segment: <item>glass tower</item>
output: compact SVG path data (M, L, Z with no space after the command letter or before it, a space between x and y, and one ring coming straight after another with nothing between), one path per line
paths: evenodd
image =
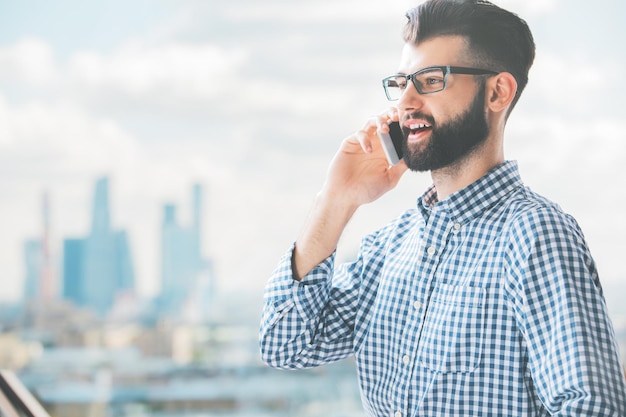
M202 256L202 230L203 190L201 185L194 184L192 194L192 209L190 225L186 226L179 223L177 216L177 207L172 204L164 204L163 209L163 217L161 229L161 294L159 298L159 304L163 313L179 315L190 309L199 309L206 308L206 301L209 297L205 295L199 298L199 292L205 293L212 292L212 285L207 285L207 279L212 283L211 263ZM197 311L192 316L198 317Z
M130 248L127 232L123 230L116 231L111 227L109 196L109 179L105 177L97 180L94 193L91 228L89 233L84 239L66 239L64 243L65 252L64 257L64 293L65 297L73 300L79 305L87 307L102 315L106 314L112 307L118 293L132 291L135 285L135 281Z

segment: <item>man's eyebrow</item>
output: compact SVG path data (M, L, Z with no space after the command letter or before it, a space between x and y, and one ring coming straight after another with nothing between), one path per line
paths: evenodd
M442 66L433 65L435 66L429 66L420 68L414 71L408 72L408 73L401 71L396 72L394 75L398 75L405 76L417 73L423 71L428 70L430 70L425 72L438 71L441 67Z

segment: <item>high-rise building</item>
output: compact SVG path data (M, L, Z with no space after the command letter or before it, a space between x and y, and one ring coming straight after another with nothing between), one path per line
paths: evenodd
M54 269L54 265L52 256L51 239L50 201L49 193L47 192L43 195L42 206L43 231L41 241L42 265L39 282L40 286L40 299L44 301L50 301L56 299L58 294L57 289L56 275Z
M83 297L83 284L82 280L83 276L84 264L85 239L65 239L63 246L63 263L64 267L63 276L64 285L62 294L64 299L73 301L75 304L80 305L84 304Z
M65 251L64 258L64 297L72 300L79 305L90 308L103 315L109 311L119 293L133 291L135 283L131 254L126 231L122 230L114 230L111 225L109 197L109 180L105 177L97 180L94 193L91 228L89 234L83 239L65 239L64 244Z
M23 295L25 300L33 300L37 298L39 293L39 278L41 274L42 264L41 243L40 239L28 239L24 244L23 248L25 272L24 287L24 291Z
M193 187L191 223L186 226L179 223L177 216L177 207L172 204L165 204L163 208L163 217L161 231L161 294L159 298L159 306L162 312L179 315L189 314L196 318L201 318L202 314L197 311L204 309L213 292L213 275L211 262L204 257L202 245L203 187L196 183Z
M49 195L46 191L43 196L42 201L42 217L43 225L41 233L37 238L27 240L24 244L25 275L24 288L24 299L29 300L36 300L42 302L48 302L54 300L58 295L57 291L56 278L52 253L51 241L50 202Z

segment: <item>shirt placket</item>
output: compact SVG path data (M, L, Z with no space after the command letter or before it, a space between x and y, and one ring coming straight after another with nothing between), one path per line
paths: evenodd
M420 336L432 291L434 278L441 255L444 249L449 231L447 225L447 212L441 207L435 207L430 215L416 246L416 255L412 272L414 284L411 288L410 305L409 310L413 316L407 323L397 357L400 359L399 370L398 387L396 401L396 409L392 412L392 417L405 417L410 416L409 410L416 407L415 402L424 395L427 386L423 387L424 391L419 393L419 397L414 399L411 394Z

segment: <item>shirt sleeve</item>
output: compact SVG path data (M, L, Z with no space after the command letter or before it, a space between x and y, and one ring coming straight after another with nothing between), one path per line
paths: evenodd
M626 416L626 385L613 328L608 315L597 272L581 231L573 218L557 210L545 208L526 213L514 227L509 263L509 285L510 302L527 346L528 368L538 396L546 409L554 416Z
M260 346L262 359L270 366L290 369L311 367L335 361L346 357L352 353L354 320L358 294L358 279L348 271L355 269L355 264L344 266L334 273L335 253L323 261L300 281L293 279L292 260L294 244L280 261L265 289L263 310L260 331Z

